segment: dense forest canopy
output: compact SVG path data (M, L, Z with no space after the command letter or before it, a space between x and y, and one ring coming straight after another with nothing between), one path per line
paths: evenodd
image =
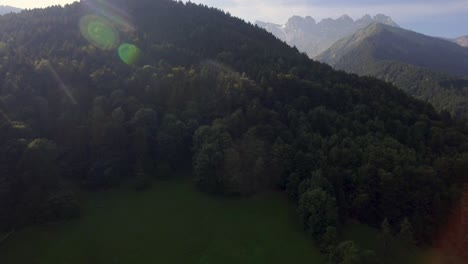
M462 47L455 43L434 37L427 36L412 31L381 24L373 24L368 27L359 31L353 35L338 41L326 51L315 58L321 61L330 64L336 69L343 70L363 76L372 76L390 82L410 95L430 103L439 111L449 112L453 117L461 122L468 122L468 63L468 48Z
M449 114L439 114L431 105L412 98L388 83L335 71L327 65L315 62L263 30L218 10L195 4L164 0L104 1L90 0L61 7L32 10L0 18L0 227L6 230L34 223L43 223L79 215L79 206L73 191L76 185L95 190L112 187L124 180L132 181L136 189L144 189L151 176L159 177L188 166L192 167L197 185L204 191L225 195L251 194L267 188L279 188L287 192L298 204L298 211L307 232L323 244L333 245L335 234L346 221L357 220L377 227L384 223L389 233L412 229L417 242L428 244L446 221L463 190L468 170L468 136L466 128L455 125ZM342 252L353 245L347 243L331 251L338 264ZM465 245L459 243L457 249L462 252Z

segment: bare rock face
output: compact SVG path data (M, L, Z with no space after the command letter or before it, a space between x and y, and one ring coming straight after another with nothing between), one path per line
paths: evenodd
M463 47L468 47L468 35L464 36L463 36L456 39L455 40L456 43Z
M292 46L297 47L300 51L305 52L312 58L316 56L331 47L332 44L343 38L351 35L373 23L380 23L396 27L399 27L391 18L385 15L379 14L375 16L366 15L359 19L354 20L346 14L336 19L329 18L324 19L317 23L316 20L309 16L306 17L294 16L289 19L286 24L281 25L265 22L257 21L256 24L265 29L280 39Z

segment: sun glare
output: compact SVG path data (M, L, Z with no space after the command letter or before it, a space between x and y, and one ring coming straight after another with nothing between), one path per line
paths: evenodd
M97 0L93 1L87 1L85 2L92 13L81 18L79 27L82 35L90 43L94 46L102 50L113 50L117 49L117 53L120 59L125 63L129 65L135 64L140 56L141 50L136 45L128 43L121 43L120 36L120 32L132 32L136 29L130 21L128 13L127 13L104 0Z
M80 30L83 36L93 45L98 48L105 50L111 50L117 47L119 42L119 34L108 21L103 18L92 15L88 15L83 17L80 21Z
M119 47L118 52L120 59L124 62L129 65L132 65L136 63L140 56L140 49L136 46L132 44L124 43Z

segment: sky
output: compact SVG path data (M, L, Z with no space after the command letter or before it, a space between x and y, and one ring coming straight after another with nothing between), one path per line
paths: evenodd
M450 37L456 37L468 34L468 0L191 0L192 2L201 3L228 11L233 15L252 22L257 20L284 24L291 15L311 16L317 20L330 17L336 18L346 13L355 19L367 14L375 15L381 13L391 16L402 27L433 36ZM73 0L0 0L0 5L9 5L24 8L44 7L56 4L64 4L73 2Z

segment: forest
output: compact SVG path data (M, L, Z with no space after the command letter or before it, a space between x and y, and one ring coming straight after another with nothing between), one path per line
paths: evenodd
M393 62L386 62L384 63L374 63L374 70L369 74L378 78L390 81L407 92L408 94L421 100L429 102L437 109L442 112L448 111L457 122L467 122L468 118L468 79L455 77L445 74L434 72L430 70L410 65L406 65Z
M468 81L466 78L453 76L428 69L391 60L378 60L364 56L353 55L347 57L341 62L336 65L336 69L341 69L361 75L372 76L392 83L403 90L408 94L433 105L435 109L441 112L449 112L453 120L458 123L466 123L468 119Z
M76 197L77 188L98 191L118 186L122 180L130 180L136 189L144 190L153 178L190 167L195 176L194 182L201 190L214 195L234 196L249 195L268 189L280 189L287 193L296 204L306 232L329 254L331 263L380 263L367 251L358 252L351 241L336 244L336 237L344 223L355 220L382 229L384 242L392 236L401 236L410 244L433 245L440 229L456 211L456 206L466 190L468 171L468 127L454 120L448 112L438 113L432 105L409 96L389 83L333 70L330 66L314 61L260 28L219 10L196 4L163 0L88 1L0 16L0 230L8 230L80 216L80 205ZM467 234L456 228L452 236L465 236L450 242L451 252L467 260ZM111 12L98 12L109 5L119 6ZM453 226L464 228L462 221Z
M433 105L436 110L442 112L449 112L456 122L468 122L468 69L465 62L468 57L468 49L447 41L399 28L392 27L381 24L374 24L348 37L337 42L328 50L315 58L320 61L328 63L336 69L364 76L372 76L393 84L410 95Z

